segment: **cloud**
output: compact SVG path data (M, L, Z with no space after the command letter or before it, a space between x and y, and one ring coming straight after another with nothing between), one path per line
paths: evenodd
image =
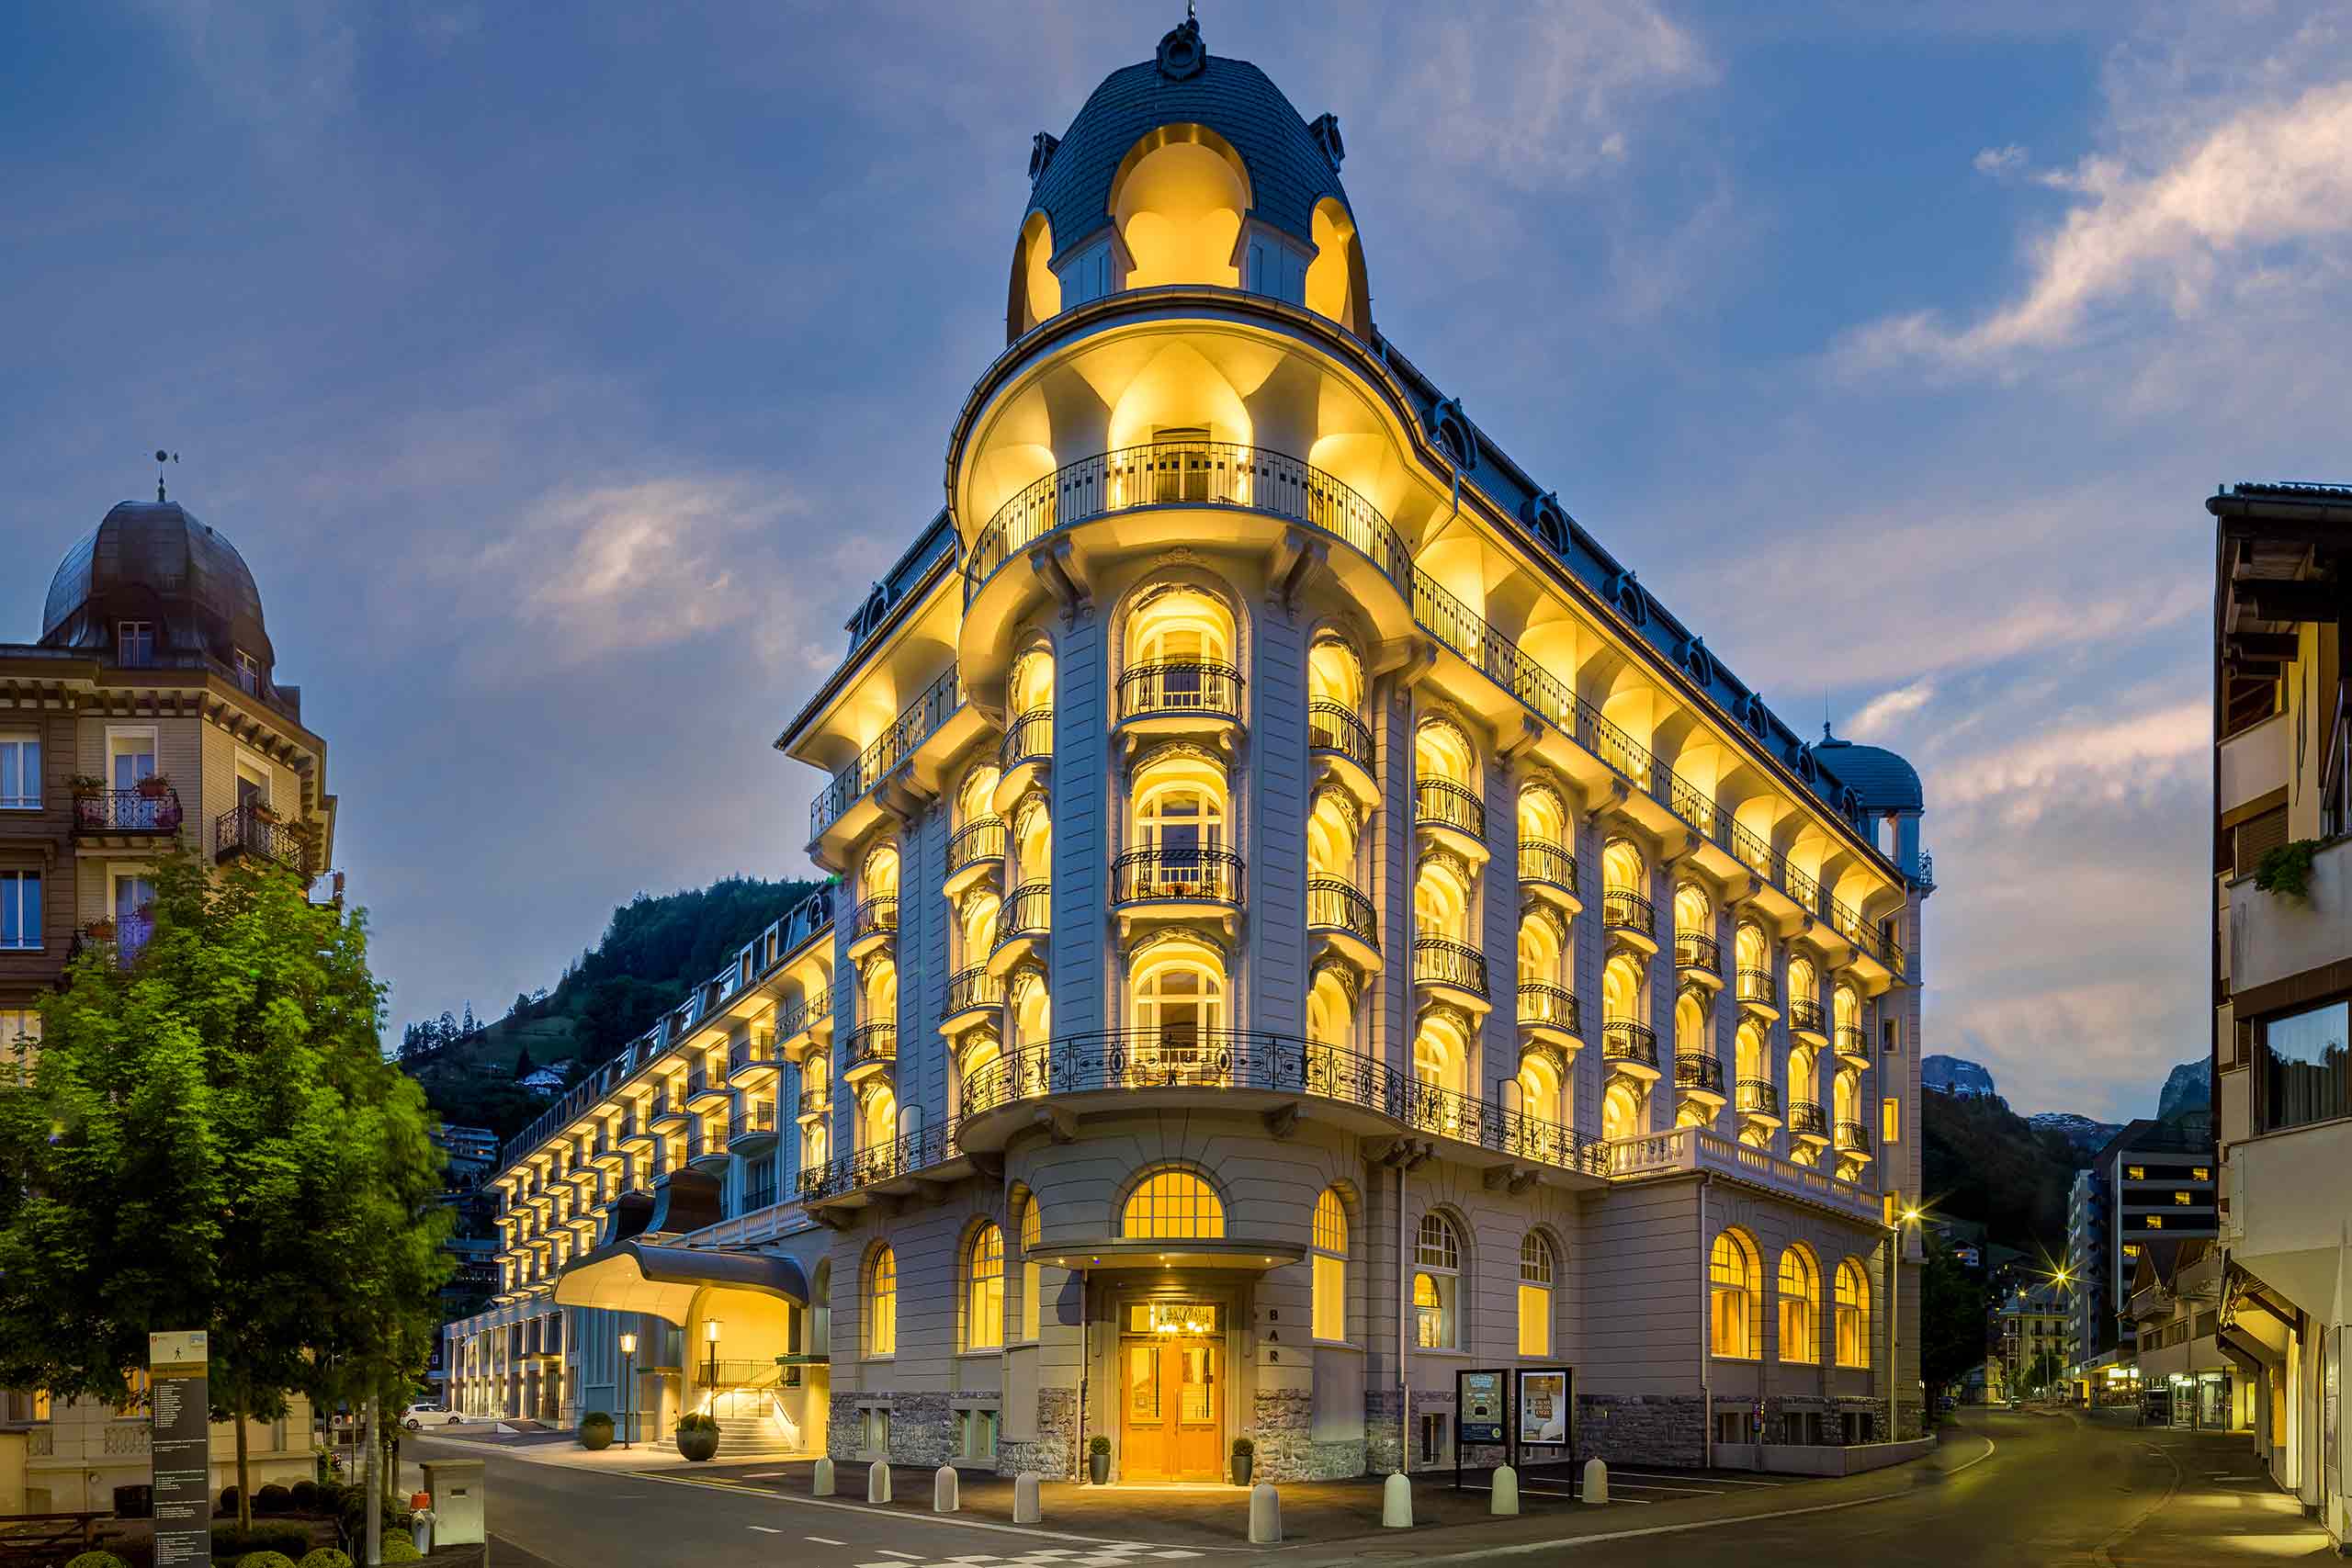
M2021 145L2012 142L1997 148L1988 147L1978 152L1973 161L1973 166L1978 173L1997 176L2013 173L2022 168L2028 161L2028 150Z
M2113 798L2151 790L2204 767L2211 743L2211 714L2206 703L2189 700L2102 722L2074 713L2046 723L2041 731L1936 771L1933 783L1938 804L1954 807L1997 800L2004 818L2013 823L2039 816L2062 783L2075 798Z
M1935 688L1930 682L1923 679L1908 685L1883 693L1870 701L1848 721L1848 735L1852 739L1868 739L1882 736L1904 717L1924 707L1935 695Z
M1844 344L1840 356L1851 367L1870 368L1921 358L1966 368L2005 364L2019 353L2068 345L2108 310L2157 303L2179 319L2198 316L2214 296L2245 287L2293 284L2300 271L2324 275L2341 256L2292 254L2299 243L2323 254L2352 233L2352 82L2310 87L2291 99L2256 104L2226 119L2165 165L2142 174L2116 156L2087 156L2072 170L2042 180L2084 198L2057 230L2032 245L2032 279L2019 297L1966 328L1951 328L1936 310L1902 314L1868 325Z

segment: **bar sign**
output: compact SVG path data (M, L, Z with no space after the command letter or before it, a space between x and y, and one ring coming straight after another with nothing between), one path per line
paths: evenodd
M151 1472L156 1568L211 1568L208 1333L199 1330L150 1334L151 1416Z

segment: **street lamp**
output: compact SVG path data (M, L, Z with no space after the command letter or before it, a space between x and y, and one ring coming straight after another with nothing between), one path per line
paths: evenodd
M722 1326L720 1319L706 1319L706 1338L708 1348L707 1355L708 1371L706 1385L715 1411L715 1401L718 1384L718 1349Z
M619 1337L618 1345L625 1362L622 1389L624 1407L623 1417L623 1446L625 1450L631 1448L633 1390L633 1359L639 1338L634 1332L624 1332Z

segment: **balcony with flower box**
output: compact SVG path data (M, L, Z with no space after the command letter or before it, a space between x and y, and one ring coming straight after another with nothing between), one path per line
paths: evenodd
M158 775L131 789L77 789L74 798L73 832L77 843L91 847L130 847L175 836L183 824L183 809L177 791Z

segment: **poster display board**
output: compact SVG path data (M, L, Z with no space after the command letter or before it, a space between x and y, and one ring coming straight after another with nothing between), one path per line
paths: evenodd
M155 1568L209 1568L211 1562L208 1362L208 1334L200 1330L150 1334L151 1419L151 1473Z
M1507 1371L1497 1370L1457 1372L1457 1443L1461 1445L1505 1445L1508 1413Z
M1566 1368L1521 1369L1516 1373L1517 1445L1521 1448L1564 1448L1570 1442L1570 1416L1572 1408L1572 1371Z
M1464 1465L1464 1451L1477 1448L1504 1450L1502 1461L1518 1470L1524 1462L1553 1464L1569 1461L1575 1438L1573 1368L1562 1367L1464 1370L1455 1372L1454 1486L1461 1489L1464 1469L1488 1469L1490 1464Z

